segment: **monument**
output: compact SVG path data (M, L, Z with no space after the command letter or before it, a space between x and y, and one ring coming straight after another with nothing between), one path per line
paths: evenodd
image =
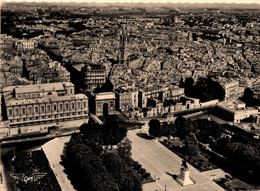
M180 175L177 177L177 181L183 186L185 186L195 184L195 181L191 179L190 175L190 171L187 165L185 160L183 160L182 163L180 171Z

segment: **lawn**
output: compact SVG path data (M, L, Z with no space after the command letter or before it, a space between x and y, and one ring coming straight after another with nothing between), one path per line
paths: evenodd
M201 152L200 151L198 155L191 155L189 156L185 154L185 152L184 147L168 147L170 146L165 143L167 142L162 142L162 144L170 150L172 151L180 157L187 160L187 162L191 164L193 166L201 171L201 172L218 168L214 165L215 164L210 163L206 157L204 157L205 154Z
M227 186L232 188L236 190L253 190L253 189L243 182L237 179L233 179L235 180L232 180L228 182L225 183Z

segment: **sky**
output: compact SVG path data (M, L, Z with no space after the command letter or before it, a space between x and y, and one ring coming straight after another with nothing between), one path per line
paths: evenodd
M260 1L258 0L0 0L1 1L8 2L12 1L21 2L38 2L36 1L45 2L89 2L108 3L113 3L117 2L124 3L129 2L136 3L140 2L147 3L153 2L154 3L164 3L168 2L175 3L181 2L179 3L187 3L185 2L192 3L256 3L260 4Z

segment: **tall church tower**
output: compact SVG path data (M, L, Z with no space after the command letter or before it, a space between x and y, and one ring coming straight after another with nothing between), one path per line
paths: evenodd
M122 64L123 66L127 66L127 57L126 53L127 43L127 37L125 33L125 28L123 24L122 29L121 33L120 31L119 44L119 53L118 58L119 64Z

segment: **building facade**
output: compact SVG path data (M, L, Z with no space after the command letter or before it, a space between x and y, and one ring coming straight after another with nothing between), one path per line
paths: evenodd
M144 89L139 91L139 107L142 108L146 107L147 105L147 99L150 98L156 98L162 101L163 101L168 98L170 98L174 100L179 100L180 98L180 97L184 96L184 88L174 87L169 87L161 88L154 86L150 87L148 87Z
M35 47L35 43L33 41L27 40L20 40L20 41L16 43L16 49L19 50L33 50Z
M245 104L241 102L242 103L236 102L230 102L226 101L228 102L223 102L216 107L215 111L214 111L217 115L225 120L230 121L235 123L239 123L243 120L250 117L252 115L259 113L258 109L257 109L250 107L246 108Z
M88 111L88 99L86 95L82 94L78 94L76 95L56 96L52 96L54 95L42 97L44 98L13 100L9 101L6 105L7 116L10 125L25 124L23 123L41 122L55 120L61 120L75 118L87 117L89 112Z
M120 111L124 111L129 110L132 106L132 102L131 98L132 98L131 92L128 91L128 90L121 88L120 89L116 89L115 91L116 101L116 109Z
M8 120L10 125L26 124L30 123L52 121L57 121L67 119L78 119L82 118L87 117L89 112L88 101L88 97L83 94L74 94L74 85L69 82L64 82L62 83L56 83L31 85L19 86L7 87L3 89L5 105L6 120Z
M94 103L95 115L99 116L108 115L114 114L115 110L115 99L116 101L115 93L111 92L106 92L102 93L99 93L95 95L94 99Z
M239 82L237 81L231 81L233 82L229 82L222 85L223 89L224 87L225 93L225 100L232 100L236 99L239 95L238 96Z
M92 91L96 88L98 88L102 86L105 83L106 79L106 69L103 65L95 64L86 64L82 71L82 72L84 76L84 85L86 90L88 91Z

